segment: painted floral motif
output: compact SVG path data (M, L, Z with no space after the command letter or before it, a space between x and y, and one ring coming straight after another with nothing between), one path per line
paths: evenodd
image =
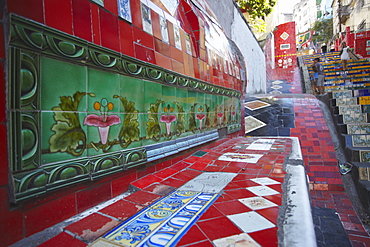
M104 146L107 142L108 135L110 126L116 125L121 123L121 119L116 115L108 115L108 111L112 110L114 108L114 104L112 102L108 102L107 99L103 98L100 102L95 102L94 105L94 109L98 111L100 111L100 115L93 114L87 115L84 121L84 125L99 127L98 128L99 131L101 142Z
M141 226L128 227L124 229L121 233L121 236L117 236L115 239L119 241L120 240L131 240L130 243L133 244L138 241L142 240L149 232L150 234L150 230L148 225L139 225Z
M174 108L172 107L168 104L165 108L164 106L164 112L168 114L165 114L161 115L160 120L160 122L162 122L166 124L166 127L167 135L170 135L171 131L171 123L177 120L177 119L176 115L173 115L172 112L174 112Z
M221 125L223 124L223 120L224 114L222 106L220 106L219 108L218 106L217 116L218 120L218 124Z
M206 114L202 113L204 112L204 107L200 106L198 109L198 112L202 112L197 114L196 115L196 119L200 120L199 121L199 129L202 129L203 122L203 118L204 119L206 118Z
M92 97L96 97L94 93L78 92L78 91L72 96L61 96L60 99L61 103L57 107L53 107L55 123L52 128L55 133L50 137L49 141L50 145L49 150L51 153L58 152L65 152L73 155L78 156L82 154L86 148L86 135L81 126L78 111L78 107L81 100L86 94Z

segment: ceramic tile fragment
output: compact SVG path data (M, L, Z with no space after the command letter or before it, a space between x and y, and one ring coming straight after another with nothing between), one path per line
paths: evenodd
M251 154L233 153L226 153L224 154L217 159L220 160L237 162L258 163L256 162L264 155L258 154Z
M276 206L278 205L262 197L256 196L257 197L252 197L240 199L238 200L253 210L256 210Z
M245 233L241 233L243 234L235 235L219 239L214 240L213 243L216 247L229 247L233 246L238 247L236 246L245 247L257 247L262 246L255 241L247 234Z
M274 227L276 226L265 218L254 211L250 211L252 212L249 212L238 214L227 216L230 220L231 220L241 229L245 232L248 233L254 232Z

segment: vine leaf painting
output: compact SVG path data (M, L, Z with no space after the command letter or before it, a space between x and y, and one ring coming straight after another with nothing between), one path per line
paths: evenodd
M118 98L121 102L123 107L126 114L125 113L123 124L121 129L119 133L119 138L120 144L122 147L126 147L134 141L139 141L140 139L140 131L138 127L139 126L138 117L138 110L135 109L135 103L127 100L127 98L122 96L114 95L113 98Z
M52 108L54 112L54 120L57 122L52 126L52 130L56 133L51 136L49 140L51 153L58 152L66 152L73 155L78 156L82 154L86 147L86 133L82 130L79 118L78 110L78 106L82 98L86 95L93 97L95 97L95 93L91 93L81 92L77 91L73 96L73 98L70 96L60 96L61 103L57 106Z
M179 114L178 115L176 125L176 131L178 136L185 132L186 128L185 119L185 112L182 105L179 102L175 101L173 102L176 104L178 111Z
M195 105L191 106L189 118L189 130L194 132L196 128L196 122L195 111L197 104L198 103L194 103L194 104Z
M150 105L150 109L148 112L148 120L147 124L146 135L148 139L152 139L156 141L159 141L159 137L161 129L160 126L158 116L158 111L160 104L164 103L164 101L158 100L157 99L156 103Z

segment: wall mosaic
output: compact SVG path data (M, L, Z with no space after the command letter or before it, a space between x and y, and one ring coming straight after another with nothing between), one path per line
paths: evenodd
M146 147L194 136L203 140L201 136L221 128L227 128L230 134L241 129L240 102L240 92L215 85L170 71L109 50L16 16L11 16L11 28L8 104L11 169L14 182L14 202L22 200L79 182L91 180L146 163L148 160Z

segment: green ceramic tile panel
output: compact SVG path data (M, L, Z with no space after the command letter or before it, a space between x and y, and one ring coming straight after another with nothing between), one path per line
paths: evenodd
M64 62L46 57L40 57L40 75L41 81L40 86L41 110L60 110L59 104L61 103L61 97L71 97L77 92L83 93L87 92L87 86L86 82L87 78L87 69L88 68L71 63ZM86 111L88 97L82 97L78 105L77 111Z
M87 130L87 126L83 125L83 121L87 114L80 112L41 112L41 148L42 150L41 163L44 164L87 157L88 134ZM67 123L66 116L69 119L73 119L73 121Z
M179 88L177 88L176 91L176 101L178 101L182 106L184 111L187 112L188 112L190 108L188 102L188 90Z
M145 86L147 82L137 78L132 78L125 76L120 76L120 96L126 98L129 104L131 101L134 105L134 109L140 113L146 113L146 109L144 107L144 99L145 101L144 94ZM125 112L125 107L121 108L121 112Z
M120 92L120 84L119 75L117 74L100 70L90 68L86 71L88 72L87 81L87 89L89 93L93 93L96 97L88 97L88 112L100 115L120 112L121 105L119 99L113 96L116 95Z

